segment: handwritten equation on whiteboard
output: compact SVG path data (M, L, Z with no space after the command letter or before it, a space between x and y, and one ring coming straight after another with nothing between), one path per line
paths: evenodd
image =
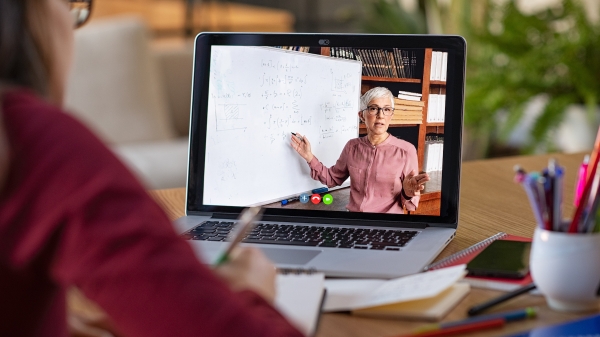
M299 132L310 140L313 153L326 165L330 166L334 164L348 140L357 137L361 71L361 62L336 59L317 55L266 47L228 46L213 46L211 52L208 106L206 178L215 177L222 182L245 182L249 178L258 184L280 179L281 189L273 192L287 195L300 188L318 186L306 173L306 167L299 167L298 155L290 150L290 132ZM205 184L205 194L211 195L223 205L249 205L269 197L253 195L250 189L242 191L237 186L237 191L225 196L218 186L213 186L214 191L209 191ZM273 165L268 174L252 169L260 158L261 165Z

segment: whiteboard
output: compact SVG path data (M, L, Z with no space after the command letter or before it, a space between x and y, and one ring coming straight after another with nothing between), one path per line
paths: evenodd
M314 155L327 167L334 165L346 143L358 135L358 116L362 66L360 62L268 47L240 46L212 46L210 68L203 203L207 205L240 206L260 205L288 198L324 186L310 177L310 169L306 162L291 146L291 132L297 132L308 137Z

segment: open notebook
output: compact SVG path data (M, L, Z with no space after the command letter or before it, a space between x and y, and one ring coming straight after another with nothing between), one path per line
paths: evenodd
M324 273L314 273L298 270L300 271L290 271L278 274L276 281L277 293L275 301L275 307L293 324L302 332L308 336L313 336L317 328L321 311L325 296L324 277Z
M352 280L346 279L332 279L325 282L328 294L325 305L323 310L327 312L336 311L350 311L355 315L388 318L400 318L430 320L440 320L469 292L470 286L465 283L456 283L466 275L465 265L461 265L403 277L391 280L367 279Z

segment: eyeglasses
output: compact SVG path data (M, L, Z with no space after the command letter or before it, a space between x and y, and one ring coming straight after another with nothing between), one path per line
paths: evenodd
M367 111L369 115L376 115L380 112L378 111L382 111L385 116L389 116L393 115L395 109L391 107L383 107L383 108L376 106L370 106L365 109L362 111Z
M82 26L87 22L91 15L92 4L92 0L69 0L70 11L74 21L75 28L78 28Z

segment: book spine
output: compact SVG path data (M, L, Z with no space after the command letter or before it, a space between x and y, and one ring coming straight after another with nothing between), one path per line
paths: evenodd
M369 54L363 49L364 50L360 50L360 52L363 58L366 62L368 71L368 76L375 76L374 73L374 71L372 61Z

